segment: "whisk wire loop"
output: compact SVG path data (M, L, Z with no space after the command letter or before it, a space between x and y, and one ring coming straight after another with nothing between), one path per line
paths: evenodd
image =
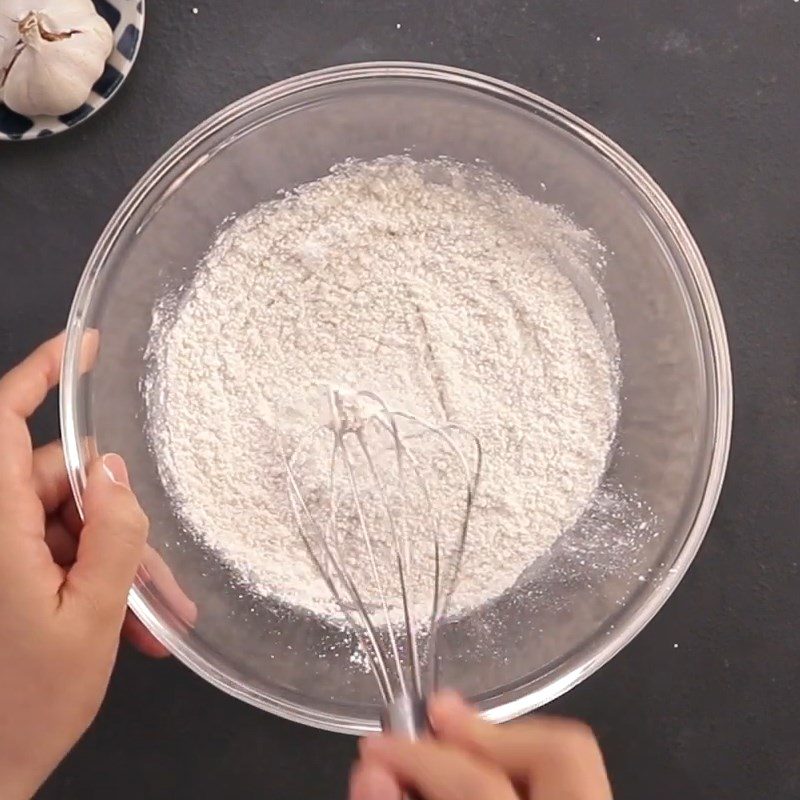
M436 686L438 667L437 640L442 619L448 614L461 567L475 494L479 483L483 457L480 442L473 434L450 422L440 425L428 423L411 413L391 409L379 395L369 391L352 392L331 387L327 396L326 421L303 435L290 456L281 442L289 498L295 524L315 568L320 574L370 663L390 720L404 716L403 709L416 708ZM439 502L432 492L426 467L414 452L414 443L428 434L436 438L444 454L454 459L462 476L463 497L454 504L459 516L445 524ZM320 433L330 437L327 511L323 522L314 515L298 476L301 454ZM412 597L409 578L418 567L410 533L412 519L425 537L429 536L432 548L432 595L427 628L417 617L418 610L426 606L425 599ZM360 539L374 585L372 602L367 602L349 572L342 550L354 534ZM375 460L375 445L390 443L396 470L386 474L387 464ZM379 565L372 525L385 525L380 547L389 554ZM444 566L443 531L452 529L456 539L450 541L448 566ZM475 458L469 460L456 437L468 439L475 448ZM387 595L391 584L399 591L400 603L393 606ZM342 518L342 501L346 493L348 501L347 526ZM422 514L407 514L413 502L420 502ZM426 671L420 640L427 634ZM403 612L399 626L392 614L392 606ZM384 569L393 562L396 574L390 579ZM375 436L382 432L383 438L370 443L368 433Z

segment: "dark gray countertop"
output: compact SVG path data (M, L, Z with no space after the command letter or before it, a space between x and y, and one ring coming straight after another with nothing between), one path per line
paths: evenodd
M729 473L709 536L687 578L655 621L616 659L549 709L589 720L601 737L619 800L691 798L796 800L800 795L800 553L797 498L800 481L800 283L797 187L800 183L800 4L795 0L606 0L399 0L376 4L345 0L241 0L226 2L150 0L143 48L130 80L110 106L80 128L53 140L0 146L0 369L4 370L63 323L83 265L105 222L141 173L177 138L216 109L260 86L307 70L346 61L396 58L441 62L475 69L527 87L579 114L618 141L660 182L688 221L708 261L728 324L735 378L735 425ZM152 662L125 650L98 722L41 793L42 798L264 798L269 800L342 797L354 743L349 739L305 729L258 712L218 692L175 662ZM39 441L58 435L55 405L50 402L33 426Z

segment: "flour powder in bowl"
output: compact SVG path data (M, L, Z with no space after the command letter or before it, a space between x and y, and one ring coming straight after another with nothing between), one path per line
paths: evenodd
M603 261L600 245L558 209L531 200L487 170L440 160L417 163L406 156L339 165L330 175L250 211L222 230L179 305L156 315L150 348L152 367L148 398L151 442L177 508L194 535L225 561L249 589L324 616L338 614L329 590L310 561L290 513L283 465L276 443L281 436L295 443L314 423L317 398L331 384L370 390L426 420L455 422L476 434L483 445L485 465L452 609L460 614L498 597L581 516L599 486L616 426L618 377L612 330L604 340L571 276L590 282ZM378 599L361 539L352 537L348 562L354 579L374 604ZM431 568L411 571L408 589L421 619L430 613ZM313 481L323 486L330 464L320 458ZM380 549L387 571L393 567L391 546ZM416 525L412 536L429 536L424 526ZM411 542L422 552L427 542Z

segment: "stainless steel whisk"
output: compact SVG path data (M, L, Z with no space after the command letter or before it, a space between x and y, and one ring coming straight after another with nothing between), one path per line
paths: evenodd
M371 664L384 704L383 729L415 738L427 730L426 698L436 687L438 664L436 644L440 621L446 615L459 574L475 495L481 471L482 451L478 438L455 424L432 425L405 411L393 410L377 394L333 387L326 394L323 420L302 438L291 455L284 454L289 499L299 535ZM432 559L430 617L419 620L414 597L410 597L409 580L420 559L409 541L412 519L423 524L424 539L429 537ZM417 444L428 437L435 439L439 472L455 467L459 477L452 485L458 490L448 519L444 519L431 483L436 472L415 453ZM361 537L357 541L377 588L378 602L369 603L347 568L345 546L351 536ZM329 459L327 487L305 485L301 472L305 459L323 456ZM391 618L391 592L399 592L402 621ZM380 568L385 563L387 542L394 575L390 577ZM474 446L474 456L468 459L461 440ZM454 538L446 549L442 540L448 531ZM422 648L421 638L427 639L427 649ZM379 566L378 549L384 557Z

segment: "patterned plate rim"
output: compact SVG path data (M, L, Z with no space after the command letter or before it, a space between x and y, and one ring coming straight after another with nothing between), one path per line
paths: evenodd
M92 0L98 12L111 26L114 33L114 48L106 64L104 72L95 84L88 99L80 108L59 117L28 117L13 112L0 102L0 142L28 141L51 136L78 126L106 105L114 96L127 78L139 53L145 22L145 0Z

